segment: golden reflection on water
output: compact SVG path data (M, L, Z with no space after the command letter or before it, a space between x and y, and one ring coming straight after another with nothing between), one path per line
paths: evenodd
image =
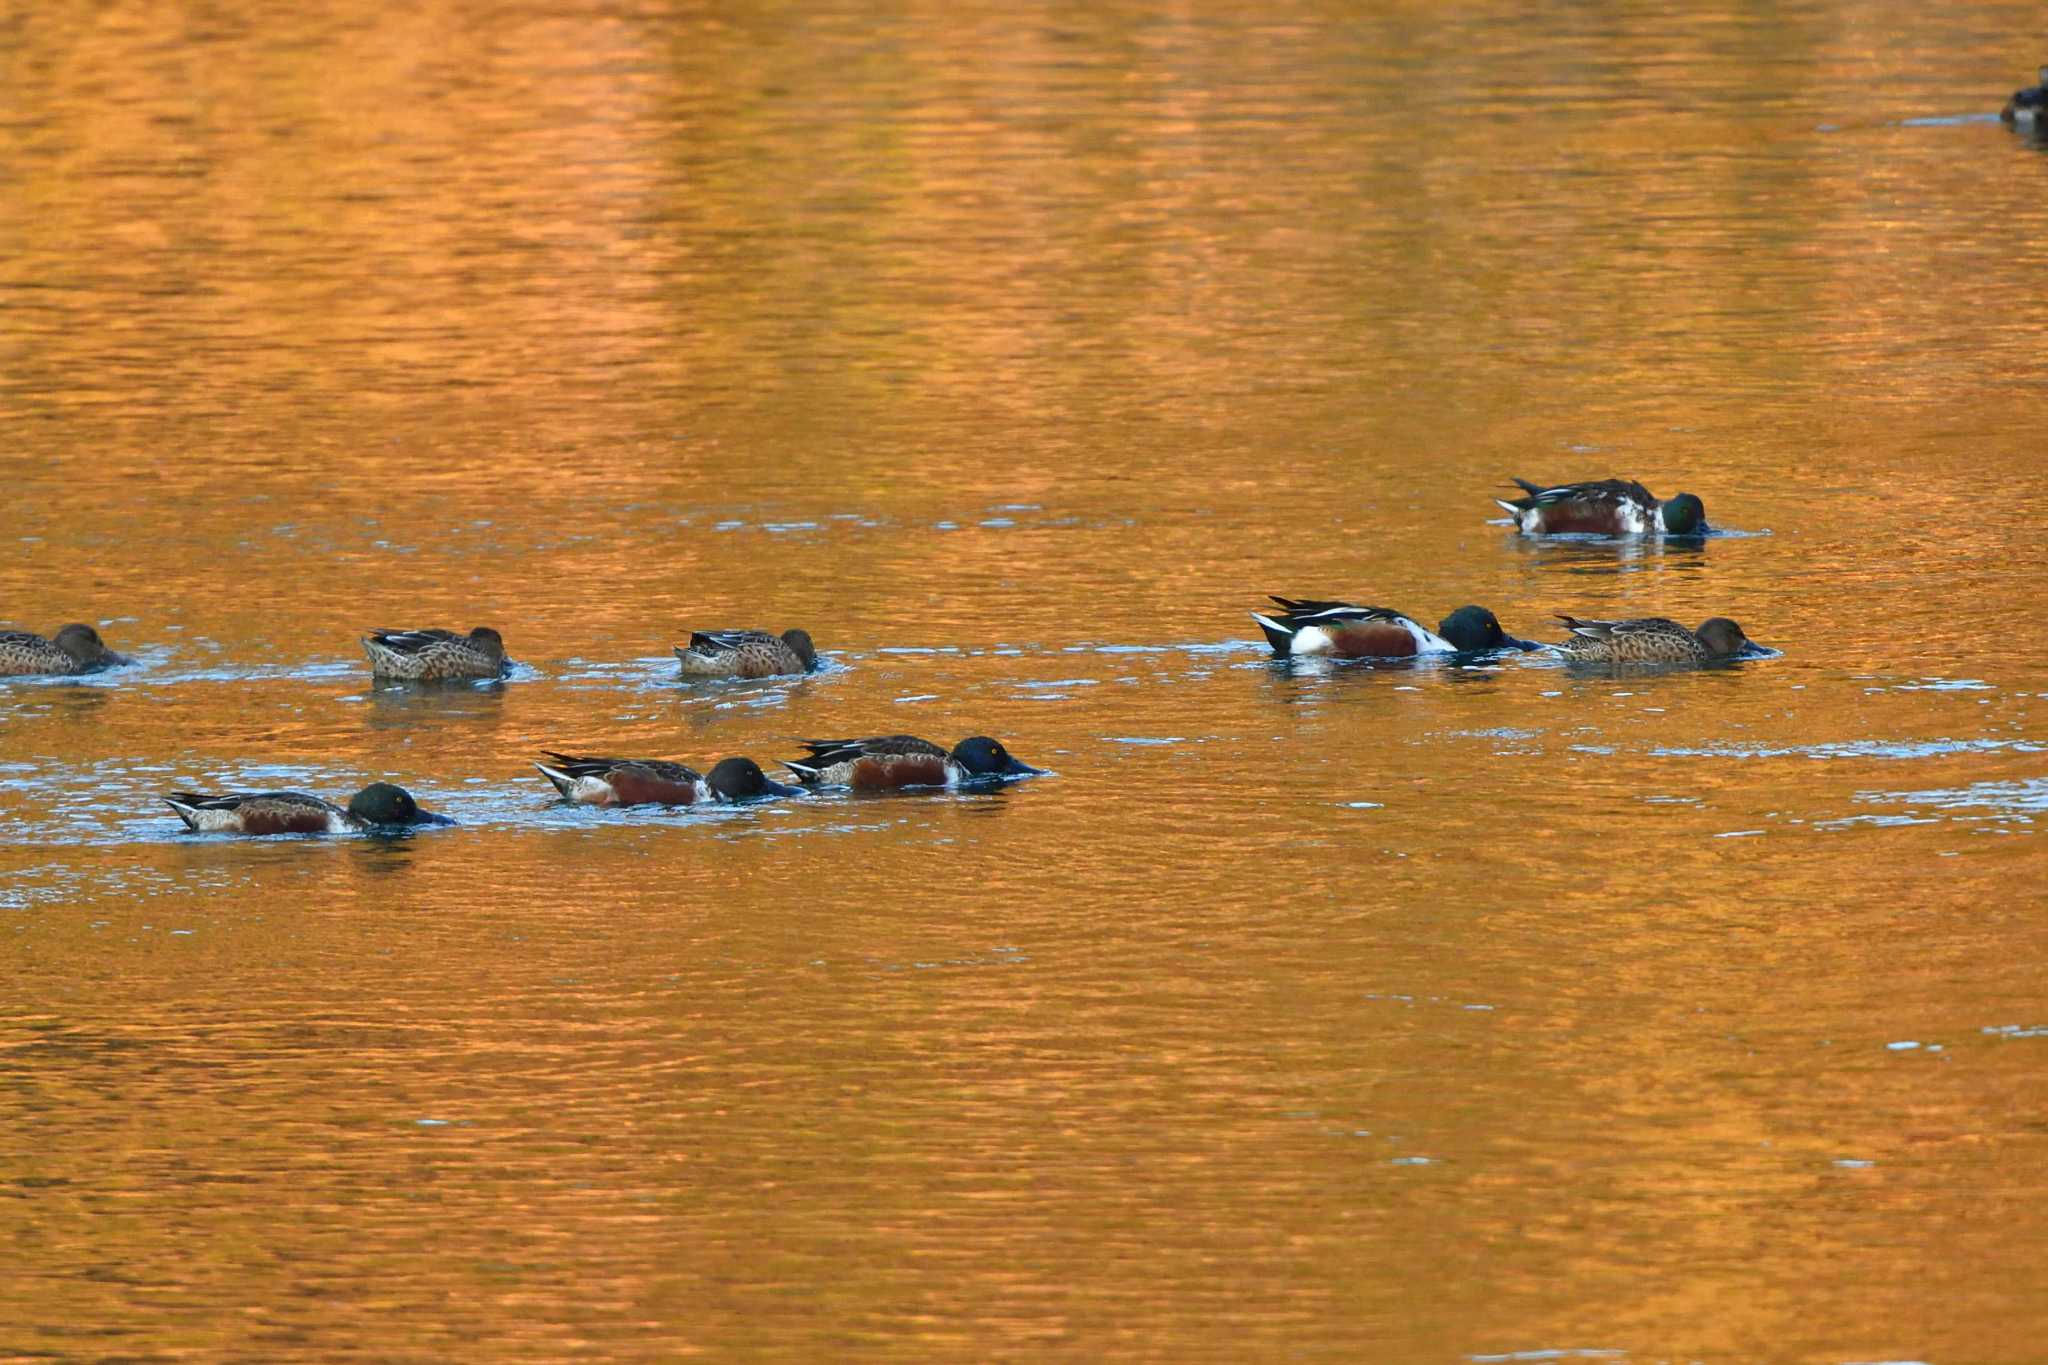
M90 619L136 669L0 693L0 910L12 1000L0 1002L0 1223L19 1269L0 1281L0 1349L86 1355L779 1355L1451 1358L1585 1349L1702 1359L2018 1359L2040 1228L2037 956L2043 671L2023 619L2047 564L2033 527L2040 160L1994 124L1900 120L1988 112L2031 64L2002 9L1389 7L719 10L647 6L330 14L115 7L15 18L0 116L0 470L10 490L0 616L38 630ZM1248 616L1268 593L1352 597L1435 618L1478 601L1520 636L1556 638L1551 614L1733 616L1784 656L1714 673L1600 674L1524 657L1486 668L1284 669L1263 662ZM993 733L1052 774L998 795L789 802L733 813L566 811L529 766L543 747L771 762L807 736ZM1487 523L1504 480L1617 474L1702 494L1724 536L1695 545L1528 544ZM462 822L400 841L192 839L157 798L178 787L298 787L338 799L385 777ZM496 625L523 668L502 686L373 689L357 641L370 627ZM668 650L694 628L807 626L834 666L802 681L682 688Z

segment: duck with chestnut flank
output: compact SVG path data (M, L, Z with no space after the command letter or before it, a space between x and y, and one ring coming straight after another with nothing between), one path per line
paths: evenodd
M1702 500L1690 493L1680 493L1667 500L1658 500L1642 484L1617 478L1546 486L1519 479L1512 480L1529 496L1513 500L1495 499L1496 504L1508 512L1524 535L1572 533L1612 536L1654 535L1697 536L1707 531Z
M235 793L211 795L177 792L164 798L189 828L199 832L256 835L338 833L394 833L420 825L454 825L451 818L422 809L406 789L381 781L365 787L343 808L314 795L298 792Z
M1298 600L1272 596L1282 610L1276 615L1252 612L1276 657L1334 656L1339 658L1402 657L1431 654L1476 653L1501 649L1536 649L1536 644L1507 635L1492 612L1479 606L1463 606L1444 618L1434 633L1407 615L1385 608L1330 601Z
M801 795L802 789L771 781L752 760L741 756L723 759L705 776L682 764L663 760L581 757L548 751L549 763L535 762L537 769L572 803L605 806L621 806L642 804L691 805L709 802L738 802L762 797Z
M907 734L857 739L804 741L809 753L802 759L783 762L804 786L845 786L858 790L887 790L908 787L950 787L1038 774L1042 771L1014 759L999 741L981 735L961 741L949 752L937 744Z

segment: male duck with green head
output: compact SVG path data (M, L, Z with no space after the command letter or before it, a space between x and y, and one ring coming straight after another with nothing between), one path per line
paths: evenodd
M1495 499L1497 505L1509 512L1521 532L1532 535L1570 533L1612 536L1658 535L1699 536L1707 531L1702 500L1690 493L1680 493L1667 500L1658 500L1640 483L1616 478L1546 486L1519 479L1512 480L1529 496L1516 500Z
M357 793L345 808L303 792L234 793L213 795L179 792L164 798L190 829L198 832L258 835L340 833L394 834L419 825L454 825L452 818L422 809L408 791L394 784L377 782Z

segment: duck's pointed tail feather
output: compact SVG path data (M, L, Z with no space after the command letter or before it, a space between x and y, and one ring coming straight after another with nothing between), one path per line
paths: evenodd
M534 765L540 773L550 781L564 797L569 796L576 780L567 773L553 768L535 760ZM551 755L559 760L561 756Z
M1293 633L1289 628L1271 618L1253 611L1250 616L1258 623L1272 650L1277 655L1285 656L1290 653Z

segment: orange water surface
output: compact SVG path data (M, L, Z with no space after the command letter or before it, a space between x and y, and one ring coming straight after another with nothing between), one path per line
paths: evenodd
M84 619L136 663L83 680L0 686L0 1358L140 1360L660 1359L2027 1362L2048 1332L2048 668L2041 645L2048 157L1989 116L2042 59L2038 6L2014 4L986 4L148 5L119 0L0 15L0 620L45 632ZM1248 615L1270 593L1382 603L1426 620L1480 602L1519 635L1558 639L1552 615L1734 617L1777 656L1710 671L1584 671L1536 653L1455 665L1291 669L1271 663ZM795 799L711 812L567 808L530 765L543 749L771 763L821 735L994 735L1048 774L993 792ZM338 799L385 778L460 822L404 840L194 837L158 799L164 791L298 788ZM1490 501L1506 481L1617 475L1701 495L1720 534L1693 544L1525 541ZM519 666L502 685L373 688L357 638L369 627L499 628ZM683 685L669 650L695 628L806 626L827 664L804 679Z

